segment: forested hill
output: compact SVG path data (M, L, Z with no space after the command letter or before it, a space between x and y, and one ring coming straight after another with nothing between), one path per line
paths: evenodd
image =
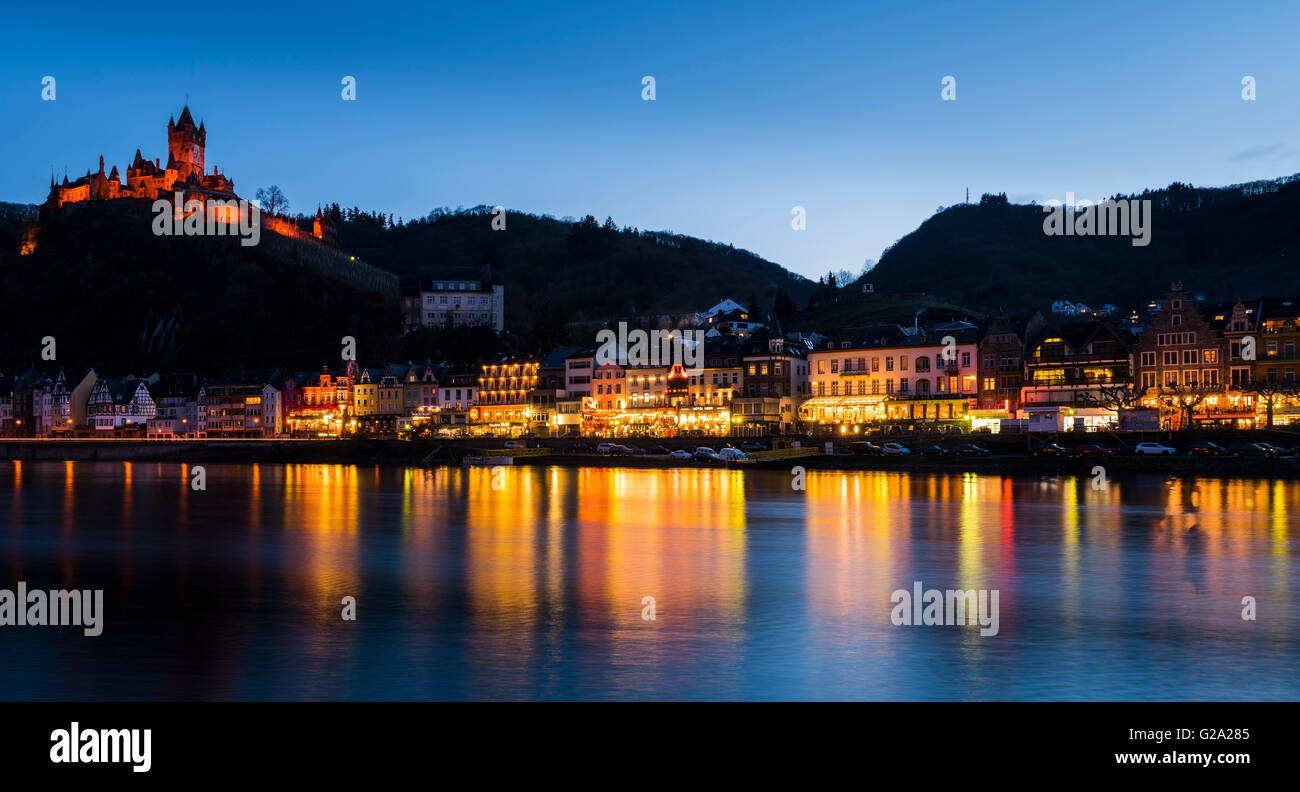
M1174 279L1211 301L1295 293L1300 286L1295 267L1300 264L1300 174L1289 177L1221 188L1200 188L1175 183L1167 188L1114 197L1151 200L1152 214L1150 244L1136 247L1124 236L1048 236L1042 227L1047 216L1043 206L1009 204L1004 195L985 195L978 204L962 204L940 211L886 251L875 268L861 278L880 292L922 292L980 311L1025 311L1044 307L1062 297L1096 306L1107 302L1129 308L1163 293Z
M750 309L762 313L771 309L780 288L797 303L811 295L817 284L740 248L665 232L618 228L610 218L601 223L591 216L570 222L549 217L507 211L504 230L493 230L491 208L484 206L458 211L436 210L424 219L396 223L388 216L330 206L326 213L339 231L339 245L368 262L407 277L416 275L422 265L489 266L506 289L506 328L525 329L536 319L542 303L549 299L554 310L573 321L702 310L728 296L743 304L757 296L759 305Z

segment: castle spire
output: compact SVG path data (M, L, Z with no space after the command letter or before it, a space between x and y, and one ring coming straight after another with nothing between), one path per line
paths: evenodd
M99 157L99 170L98 172L101 176L104 172L104 159L102 153Z

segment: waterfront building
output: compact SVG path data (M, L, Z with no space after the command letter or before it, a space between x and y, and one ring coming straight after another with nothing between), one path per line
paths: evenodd
M838 426L841 433L861 431L863 424L887 422L930 423L964 420L976 406L978 367L976 361L980 331L972 324L961 322L922 328L905 328L891 323L848 329L832 335L823 347L809 352L811 397L801 407L802 420L829 430Z
M1254 342L1255 361L1233 357L1233 384L1237 384L1243 367L1250 378L1257 395L1258 420L1260 425L1286 426L1300 422L1300 357L1296 354L1300 346L1300 297L1276 297L1261 299L1258 304L1257 323L1258 332ZM1233 343L1232 350L1237 356L1242 353L1244 339Z
M1255 402L1245 378L1250 376L1250 363L1240 358L1242 340L1254 331L1253 311L1238 301L1230 307L1201 304L1191 298L1180 282L1175 282L1153 311L1136 347L1135 382L1143 407L1161 409L1163 428L1178 429L1194 425L1211 424L1247 428L1255 424Z
M1039 313L1028 322L1029 334L1025 349L1024 372L1020 400L1021 413L1032 413L1030 419L1039 419L1046 414L1058 417L1063 424L1094 429L1109 427L1118 422L1118 410L1136 406L1133 391L1133 359L1137 338L1108 319L1082 318L1072 321L1066 318L1044 317Z
M760 333L742 347L741 358L743 395L733 395L730 414L733 432L744 434L761 434L793 431L799 419L799 406L809 394L808 348L801 342L790 342L781 334L779 323L774 323L771 335Z
M147 421L146 436L151 439L172 439L198 436L200 430L197 415L198 394L204 380L200 375L178 373L160 377L151 390L155 403L155 415Z
M984 325L979 345L978 360L978 411L987 417L1014 418L1019 408L1024 369L1024 351L1026 335L1036 332L1045 321L1041 314L1014 317L1004 312L990 317Z
M338 437L349 431L349 423L352 419L353 382L360 377L356 361L350 361L345 370L333 370L324 365L318 373L300 373L284 380L281 397L286 429L293 437Z
M147 429L147 421L156 415L156 406L145 380L132 377L122 378L98 378L93 386L88 402L87 409L90 426L97 433L109 433L145 437Z
M265 386L279 379L280 374L276 370L265 369L261 370L226 370L206 387L206 436L210 438L254 438L264 436L263 402Z
M481 365L478 379L477 404L469 409L469 427L472 434L491 434L499 436L516 436L530 430L531 403L528 396L536 388L540 361L525 357L504 357Z

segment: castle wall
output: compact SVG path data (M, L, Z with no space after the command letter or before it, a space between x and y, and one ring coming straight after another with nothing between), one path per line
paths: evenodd
M347 254L323 244L298 228L300 236L286 236L276 232L262 236L260 244L284 251L287 255L296 249L299 261L315 274L345 283L357 289L377 293L390 302L395 313L399 299L399 280L396 274L354 259ZM264 217L264 228L274 231L265 221L280 219Z

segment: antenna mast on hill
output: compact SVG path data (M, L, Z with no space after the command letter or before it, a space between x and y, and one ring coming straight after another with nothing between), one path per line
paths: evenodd
M965 203L968 204L970 203L969 198L969 189L967 186L965 193Z

